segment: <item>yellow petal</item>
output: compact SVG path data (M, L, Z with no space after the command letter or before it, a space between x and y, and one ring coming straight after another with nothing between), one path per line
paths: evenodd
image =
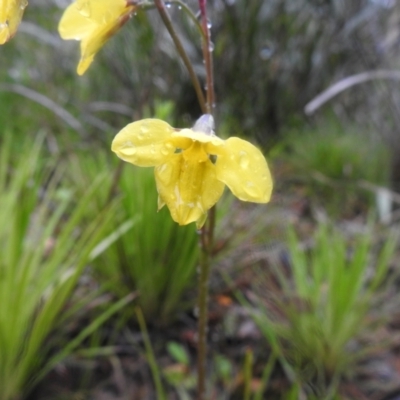
M168 206L173 220L181 225L185 225L195 221L201 226L205 220L207 211L218 201L222 194L224 189L224 185L216 179L215 171L215 167L208 159L204 162L199 162L195 159L187 159L181 154L175 154L165 163L155 168L155 174L158 192L161 199Z
M112 143L112 151L116 153L120 158L135 165L145 167L155 166L165 162L175 153L175 146L169 141L174 131L172 127L164 121L156 119L144 119L128 125L117 134Z
M78 65L77 70L78 75L83 75L89 67L93 61L94 57L94 54L90 56L82 56L80 60Z
M88 18L83 14L79 7L77 2L74 2L67 7L64 12L59 23L58 28L59 33L62 39L69 40L69 39L80 40L92 34L98 25L96 21Z
M59 23L58 29L61 37L64 39L71 39L80 40L92 34L96 27L107 25L115 25L119 17L125 13L131 11L133 6L126 6L126 0L77 0L69 5L65 10Z
M0 0L0 45L3 44L9 40L14 36L21 21L23 14L24 10L28 4L27 0Z
M71 39L82 40L81 47L81 58L77 70L79 75L82 75L90 65L95 55L106 42L112 36L118 31L129 18L136 6L128 5L126 0L77 0L66 9L59 23L59 33L63 39Z
M6 43L8 40L10 36L9 30L7 26L5 25L1 25L0 28L0 45Z
M262 153L254 146L248 142L235 137L232 137L226 140L223 153L218 155L215 166L217 171L217 179L226 184L236 197L244 201L249 201L259 203L267 203L270 199L273 185L271 175L266 161Z
M192 129L182 129L174 134L174 137L179 137L192 139L192 141L197 141L203 143L211 143L217 146L223 144L224 141L218 137L214 135L210 135L200 132L193 131Z

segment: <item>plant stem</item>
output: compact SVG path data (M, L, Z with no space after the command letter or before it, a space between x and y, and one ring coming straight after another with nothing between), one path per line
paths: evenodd
M200 234L200 244L201 248L200 255L200 264L198 286L198 343L197 374L197 400L205 400L206 384L206 373L207 339L208 317L208 287L211 263L210 262L211 248L209 240L208 242L209 232L208 224L202 228Z
M207 110L208 114L213 114L213 109L215 105L214 81L213 74L213 61L212 57L213 45L210 36L210 32L209 21L207 17L207 0L199 0L199 4L201 17L201 22L204 34L203 43L203 55L205 63L206 73Z
M105 204L109 204L115 195L117 191L118 186L124 167L126 163L120 161L118 165L114 171L112 178L111 186L110 186L107 198L107 203Z
M197 369L198 373L197 392L197 400L205 400L206 392L206 370L207 348L208 306L208 289L212 255L216 214L216 210L214 206L209 212L207 223L201 228L199 241L201 250L200 257L200 264L198 288L198 360ZM213 114L213 110L215 102L212 54L209 25L207 17L206 0L199 0L199 5L201 17L201 23L195 25L200 26L201 30L202 47L206 73L206 85L207 101L205 98L198 79L195 73L191 63L175 31L171 20L166 10L165 5L163 0L153 0L165 25L173 40L177 50L189 73L203 114Z
M174 29L173 24L166 10L165 5L163 0L154 0L156 6L161 18L171 37L179 54L187 69L189 74L199 102L201 109L203 113L207 113L207 107L203 92L200 83L191 63L189 58L180 40Z
M205 39L205 32L204 32L201 24L194 13L192 11L190 7L184 2L180 0L169 0L171 4L176 4L180 7L181 7L183 11L185 11L194 24L198 30L203 39Z
M205 40L204 36L204 32L201 24L191 9L184 1L180 0L168 0L168 3L177 5L179 8L183 10L192 21L199 32L199 33ZM149 2L140 2L140 6L142 10L147 10L156 8L155 7L155 5L153 1Z
M216 212L216 207L214 206L209 212L207 223L205 225L201 230L200 235L200 246L201 250L200 255L200 264L198 286L198 350L197 371L198 375L197 386L197 400L204 400L206 392L206 369L207 347L208 315L208 289L212 255Z
M201 230L200 235L200 242L201 252L198 288L198 352L197 371L198 375L197 388L197 400L205 400L206 396L206 371L207 349L208 313L208 290L211 265L211 260L213 253L213 248L214 234L216 215L215 205L209 212L208 219L205 225ZM212 52L209 25L207 17L206 0L199 0L199 5L201 17L201 24L203 32L202 39L202 44L206 73L206 88L207 98L206 109L208 114L213 114L215 100L213 74Z

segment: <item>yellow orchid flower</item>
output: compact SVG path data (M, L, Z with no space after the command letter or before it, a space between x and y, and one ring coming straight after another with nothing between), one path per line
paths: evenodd
M28 4L28 0L0 0L0 45L5 43L12 38L15 34L20 23L25 9Z
M112 151L123 160L141 167L155 167L155 177L159 198L159 209L167 205L174 220L182 226L196 221L198 229L205 223L208 209L215 205L222 195L225 185L241 200L259 203L266 203L270 200L272 188L272 178L266 161L260 150L245 140L234 137L224 140L214 135L212 115L205 114L200 118L192 129L177 130L162 120L154 119L145 119L129 124L117 134L112 143Z
M131 15L137 7L130 0L77 0L67 7L60 21L58 29L61 37L66 40L74 39L81 41L81 58L77 68L77 72L80 76L86 71L92 62L95 55L107 41L111 37L127 22Z

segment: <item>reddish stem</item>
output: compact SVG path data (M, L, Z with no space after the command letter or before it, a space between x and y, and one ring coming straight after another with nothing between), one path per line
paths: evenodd
M209 22L207 16L207 0L199 0L199 5L201 17L201 24L204 32L203 47L203 55L205 63L206 73L206 81L207 103L207 112L212 115L215 104L214 82L213 71L213 61L212 57L213 45L211 41Z

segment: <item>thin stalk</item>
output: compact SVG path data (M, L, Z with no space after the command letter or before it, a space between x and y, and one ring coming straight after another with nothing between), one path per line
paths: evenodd
M168 3L177 5L179 8L183 10L192 21L197 29L202 38L205 39L205 35L201 24L196 16L191 9L184 1L178 0L169 0ZM139 4L142 10L146 10L153 9L155 8L155 4L152 2L144 2Z
M215 224L216 214L216 210L214 206L209 212L208 219L206 223L200 232L199 242L201 250L200 255L200 265L198 287L198 361L197 367L198 371L197 396L197 400L205 400L206 392L206 369L207 347L208 305L208 288L212 256ZM153 0L165 25L173 40L177 50L188 71L198 98L199 103L203 113L212 114L215 101L211 42L206 9L206 0L199 0L201 19L201 23L195 20L197 26L201 32L202 46L206 72L206 86L207 100L205 98L198 79L195 73L191 63L175 31L171 20L167 11L163 0ZM173 1L184 7L186 12L186 5L178 0ZM189 14L193 17L192 13Z
M206 371L207 349L208 311L208 292L209 280L213 250L214 233L216 216L216 210L215 206L209 212L208 219L205 225L201 230L199 240L201 249L199 278L198 287L198 351L197 372L198 376L197 385L197 400L206 400ZM215 102L212 54L209 25L207 17L206 0L199 0L199 4L201 19L201 24L203 32L202 39L202 44L206 73L206 91L207 95L206 112L213 115L213 111Z
M118 185L121 178L124 167L126 163L120 161L114 172L112 179L112 182L107 196L107 200L106 204L109 204L114 197L117 191Z
M198 99L201 109L204 114L208 112L207 106L201 86L197 76L195 72L188 56L174 28L171 20L167 11L163 0L154 0L157 9L163 22L169 33L181 58L185 65L188 71L190 77Z
M200 234L200 244L201 248L200 255L200 264L198 286L198 339L197 378L197 400L204 400L206 392L206 366L207 344L208 312L208 287L211 263L210 262L210 252L209 243L207 239L208 228L203 227Z
M145 344L146 354L150 367L152 373L156 388L157 395L157 399L162 400L166 400L166 395L162 384L160 370L155 358L154 352L151 343L148 333L144 317L142 312L140 308L136 306L135 311L143 338L144 344Z
M251 394L251 386L252 374L253 358L253 353L251 349L247 349L246 351L245 358L244 371L243 369L244 377L244 395L243 399L246 400L250 400Z
M213 46L210 36L210 32L209 21L207 17L207 0L199 0L199 4L201 17L201 22L204 34L202 46L203 48L203 55L205 63L206 73L207 110L207 111L211 115L215 104L214 82L213 73L213 60L212 56Z
M206 393L206 370L207 348L208 314L208 289L213 249L214 232L216 215L216 207L214 206L209 212L208 218L205 226L201 229L199 242L200 244L200 264L198 286L198 344L197 375L198 373L197 388L197 400L204 400Z
M190 7L184 2L180 0L170 0L169 2L172 4L176 4L183 9L195 25L203 39L203 40L207 39L205 37L205 32L204 32L201 24L196 16L192 11Z

